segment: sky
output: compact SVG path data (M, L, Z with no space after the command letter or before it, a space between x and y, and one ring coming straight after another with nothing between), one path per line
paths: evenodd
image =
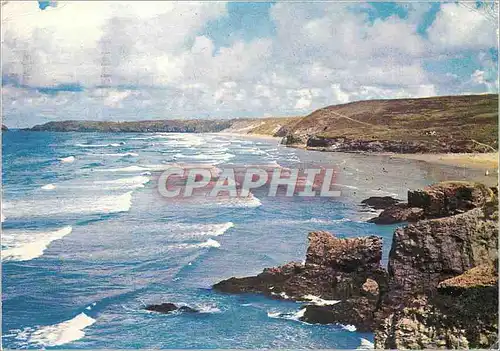
M3 123L12 128L26 127L51 121L72 119L121 121L150 119L227 118L305 115L321 107L361 100L498 92L498 23L474 4L414 2L396 3L364 2L262 2L254 3L232 2L64 1L2 1L2 93Z

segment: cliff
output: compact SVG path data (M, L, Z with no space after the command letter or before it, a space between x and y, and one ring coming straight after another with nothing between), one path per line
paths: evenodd
M155 120L143 121L121 122L97 121L61 121L49 122L42 125L37 125L26 130L35 131L70 132L189 132L193 133L214 132L218 132L229 127L233 122L230 120Z
M295 117L289 117L287 118L238 119L216 120L205 120L201 119L185 120L157 120L122 122L98 121L58 121L50 122L26 129L32 131L73 132L177 132L200 133L222 132L250 134L271 135L275 135L280 129L299 120Z
M419 204L424 217L394 232L387 270L381 267L381 239L373 236L360 238L339 239L326 232L313 232L308 235L310 243L304 263L290 263L281 267L265 269L261 274L252 277L227 279L214 285L215 290L228 293L261 293L271 297L304 301L302 320L311 323L334 323L353 324L361 331L375 332L375 348L399 349L452 348L487 348L495 342L498 334L498 275L495 263L498 253L498 199L493 191L479 184L462 182L446 182L413 192L413 204Z
M243 278L232 278L219 282L212 287L216 290L228 293L261 293L273 298L298 300L306 302L304 314L300 319L311 323L319 323L324 324L337 322L342 323L355 324L359 330L372 330L374 321L374 314L387 284L386 272L380 265L382 254L382 240L378 237L351 238L345 239L337 238L326 232L313 232L308 235L310 243L304 264L293 262L280 267L266 269L260 274L256 276ZM316 297L326 301L341 300L340 304L317 305L313 303L306 303L310 297Z
M301 119L288 130L283 140L284 144L304 147L326 151L345 151L386 152L407 153L490 152L498 149L498 95L470 95L437 97L414 99L370 100L326 107L315 111Z

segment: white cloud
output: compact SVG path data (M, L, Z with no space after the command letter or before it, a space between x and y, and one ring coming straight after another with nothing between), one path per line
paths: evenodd
M438 13L436 18L428 30L429 39L431 43L435 45L436 50L444 52L451 50L476 49L487 49L491 47L497 47L497 23L487 16L468 7L453 3L441 4L441 9Z
M10 2L2 8L2 31L3 75L32 87L78 84L84 87L82 92L61 92L49 95L33 89L4 87L3 97L7 123L13 126L25 126L52 119L86 118L91 119L123 119L220 117L304 114L322 106L364 99L427 96L434 95L451 86L459 86L457 71L437 76L425 69L424 62L443 54L446 59L465 49L491 47L491 27L474 12L452 4L444 4L428 32L429 40L417 33L417 27L423 15L429 8L429 4L410 4L408 20L394 16L369 22L366 13L352 10L353 6L372 6L343 3L278 3L271 6L270 15L277 32L270 37L239 40L222 47L208 34L202 34L208 23L228 15L226 4L221 2L68 2L40 11L36 2ZM489 56L479 55L477 70L484 71L482 84L479 77L466 77L480 89L492 89L499 84L491 78L497 67ZM484 36L474 40L482 31Z

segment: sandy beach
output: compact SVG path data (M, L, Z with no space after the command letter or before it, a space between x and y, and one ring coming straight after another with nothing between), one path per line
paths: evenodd
M431 163L443 164L453 166L477 169L481 169L487 171L491 174L496 172L498 168L498 161L499 153L476 153L472 154L468 153L455 153L453 154L391 154L391 157L402 158L424 161Z

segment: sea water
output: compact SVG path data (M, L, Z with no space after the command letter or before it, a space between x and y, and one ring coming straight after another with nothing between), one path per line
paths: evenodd
M384 238L384 263L395 226L378 226L365 221L377 214L360 207L360 201L370 196L394 196L405 200L407 189L422 186L435 181L435 173L418 162L350 154L309 152L282 146L277 140L253 138L221 134L62 133L11 131L3 134L2 272L3 308L2 343L5 348L113 348L368 348L373 340L372 334L357 332L354 327L341 325L313 325L300 322L301 303L271 299L256 295L227 295L210 290L214 283L232 276L246 276L259 273L263 268L304 260L307 247L307 233L314 230L328 230L343 238L377 234ZM336 185L343 192L340 198L306 199L298 197L283 199L267 197L265 191L254 190L251 199L235 199L231 202L208 200L188 204L162 199L158 193L155 176L173 162L199 163L220 168L230 164L279 166L290 168L313 164L330 165L337 169ZM202 313L166 315L145 311L144 305L168 302L197 308Z

